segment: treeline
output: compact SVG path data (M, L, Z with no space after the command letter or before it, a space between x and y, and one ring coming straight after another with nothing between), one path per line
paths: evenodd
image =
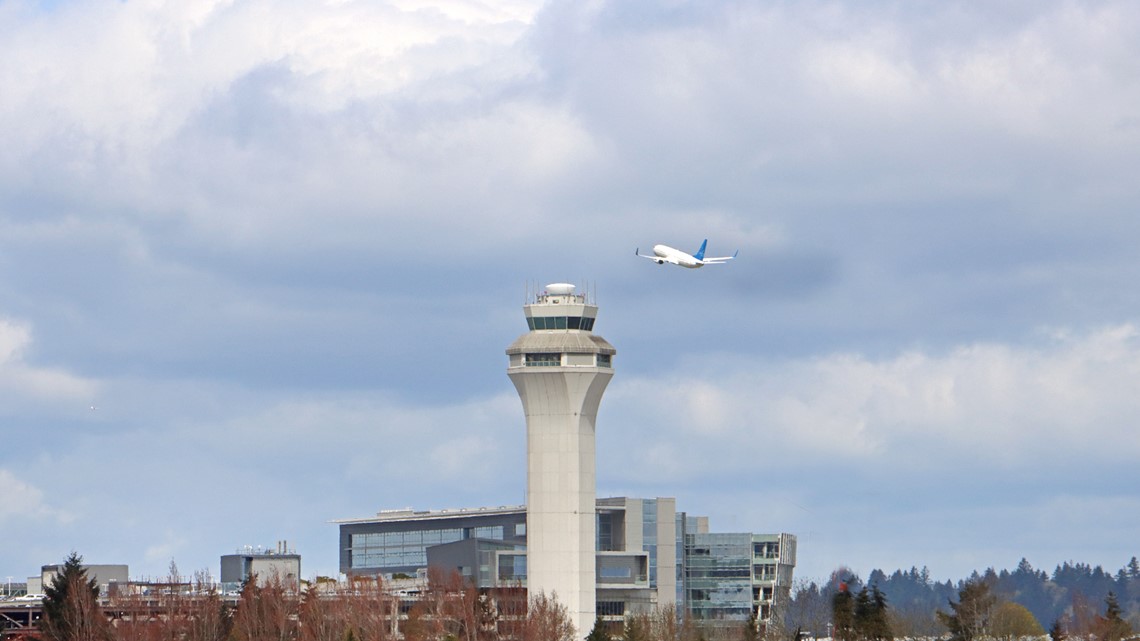
M72 554L45 590L43 613L39 623L38 635L42 641L499 641L573 641L576 635L564 604L541 595L528 599L525 589L511 588L482 593L456 573L430 575L427 588L411 601L391 591L380 578L361 578L347 583L319 582L302 589L276 579L246 581L235 603L220 596L215 587L198 577L194 582L184 582L174 567L166 581L151 586L147 592L113 595L101 600L95 580L88 578L78 555Z
M379 578L358 578L344 583L322 579L302 587L276 580L258 581L256 577L246 582L236 600L222 597L203 571L187 582L172 563L168 577L146 586L146 591L127 591L101 599L95 580L88 578L78 555L72 554L45 590L43 615L39 623L39 641L572 641L585 637L586 641L761 641L764 632L754 617L746 621L696 623L682 620L673 606L626 616L623 621L596 621L592 631L575 631L566 608L553 596L528 596L525 587L479 590L455 571L450 574L429 570L427 584L412 597L392 589Z
M890 574L877 569L872 571L865 580L846 568L838 569L823 586L809 580L799 582L785 611L783 622L785 627L822 637L834 626L832 604L842 587L857 596L865 587L881 593L888 608L891 626L896 636L941 636L947 633L946 623L938 615L939 611L946 613L968 585L984 585L997 604L1009 603L1021 606L1047 631L1059 625L1058 630L1080 637L1091 631L1098 617L1105 616L1110 598L1119 609L1120 617L1135 630L1140 630L1140 562L1134 556L1127 565L1114 573L1082 563L1062 563L1051 573L1036 569L1024 558L1014 571L989 569L956 582L932 580L927 569L897 570Z

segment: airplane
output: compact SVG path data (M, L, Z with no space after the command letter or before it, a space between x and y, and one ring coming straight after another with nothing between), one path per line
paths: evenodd
M707 238L702 243L699 250L693 255L659 243L653 247L654 255L643 255L639 253L639 248L635 249L635 255L652 260L662 266L666 262L693 269L709 264L722 264L737 257L739 251L728 257L715 257L705 258L704 255L707 243Z

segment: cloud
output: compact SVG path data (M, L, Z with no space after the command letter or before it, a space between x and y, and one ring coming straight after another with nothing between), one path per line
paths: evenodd
M722 354L685 364L686 376L616 378L605 411L619 415L606 421L652 425L668 466L697 484L702 478L747 474L761 455L766 468L790 473L803 460L832 462L871 477L924 469L931 474L972 471L984 477L1013 473L1039 479L1058 473L1042 467L1043 462L1064 460L1066 467L1110 466L1123 469L1140 454L1131 421L1140 409L1136 382L1140 364L1140 335L1131 324L1084 332L1057 332L1020 346L981 343L961 345L936 354L914 349L881 359L843 352L781 362ZM661 460L633 461L617 468L616 478L649 479L659 475Z
M4 497L4 501L0 501L0 523L8 522L9 526L15 526L19 523L28 521L34 522L47 520L57 525L69 523L73 520L73 516L51 506L44 501L44 493L36 487L19 478L7 469L0 468L0 492Z
M1016 343L968 343L937 350L913 348L880 357L848 352L778 359L727 353L691 358L663 374L624 373L619 363L598 420L599 493L677 496L679 509L713 516L713 528L720 531L790 531L800 536L800 576L823 577L838 563L854 563L861 572L928 565L939 577L958 579L984 567L1012 567L1023 555L1044 566L1076 558L1117 568L1135 522L1134 511L1140 441L1133 426L1139 410L1140 333L1132 323L1091 329L1040 331Z
M26 362L25 355L32 342L31 328L0 317L0 398L5 399L10 408L26 399L34 402L57 401L71 401L77 404L91 399L98 389L96 383L71 374L61 369L37 367Z
M597 281L603 308L598 330L619 348L618 371L598 420L602 485L640 495L676 494L685 508L730 518L742 529L800 529L811 545L844 545L818 521L859 521L857 508L894 528L928 517L946 528L1002 511L1015 521L1097 496L1116 490L1078 469L1111 469L1126 479L1138 445L1126 427L1135 410L1136 219L1140 84L1134 81L1140 11L1124 1L1082 5L1060 0L1012 6L699 3L334 1L12 2L0 9L0 298L11 320L0 319L0 409L20 416L8 439L27 460L3 462L85 526L35 532L52 546L21 554L54 561L87 540L114 561L149 548L148 565L175 553L209 558L238 544L294 539L324 572L336 561L328 520L385 507L476 505L521 497L521 413L503 374L502 348L520 332L523 281ZM629 250L659 242L694 248L704 238L741 258L723 270L671 271L634 258ZM1029 335L1037 325L1075 330ZM147 497L123 497L125 482ZM1087 541L1072 523L1068 540Z

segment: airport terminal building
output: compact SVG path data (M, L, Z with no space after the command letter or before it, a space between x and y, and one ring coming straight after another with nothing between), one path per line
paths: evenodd
M682 615L705 621L744 621L754 614L760 621L770 621L777 600L790 594L796 554L796 538L791 534L710 533L707 519L676 511L675 498L646 499L615 497L596 500L594 562L596 582L595 605L597 616L608 621L621 621L626 615L675 606ZM368 518L339 520L340 571L347 576L381 576L393 580L426 578L428 566L458 573L482 589L523 587L527 586L526 509L523 505L433 511L387 510Z

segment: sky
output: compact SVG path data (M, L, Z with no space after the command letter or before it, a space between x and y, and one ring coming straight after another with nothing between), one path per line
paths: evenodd
M679 510L709 516L713 531L791 532L799 538L797 577L823 579L841 564L861 573L924 566L941 582L1026 560L1047 572L1066 560L1118 569L1140 552L1140 179L1140 5L1130 2L581 1L357 0L0 0L0 576L22 579L76 551L90 563L126 563L135 579L218 569L220 555L284 540L301 555L303 576L337 574L337 519L367 517L382 509L521 505L525 499L525 422L503 350L524 331L526 291L563 280L590 289L601 309L595 330L619 351L597 421L599 496L676 497ZM740 254L731 264L688 270L635 258L657 242L692 251L707 237L709 255Z

